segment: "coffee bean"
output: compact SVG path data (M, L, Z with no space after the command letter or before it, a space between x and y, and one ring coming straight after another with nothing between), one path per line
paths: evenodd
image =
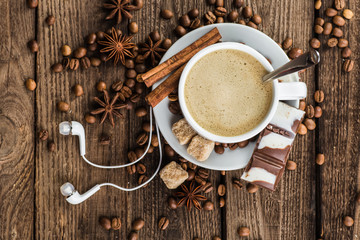
M247 227L241 227L238 229L238 233L240 237L246 237L250 235L250 229Z
M102 92L105 90L106 90L106 83L102 81L99 81L96 86L97 91Z
M334 3L335 8L338 10L342 10L345 6L345 0L335 0Z
M114 82L111 87L113 90L117 92L121 90L123 86L123 82L119 80L119 81Z
M101 60L99 58L95 57L91 57L90 60L90 62L93 67L97 67L100 66L101 62Z
M336 27L335 28L334 27L332 31L332 35L334 35L334 36L339 38L343 36L343 32L340 28Z
M138 184L140 185L146 182L149 178L145 175L140 175L138 180ZM145 187L148 185L143 186Z
M316 124L314 120L312 119L306 118L303 122L307 129L310 130L314 130L316 128Z
M188 167L189 166L185 163L181 163L180 166L186 171Z
M70 69L74 71L76 71L79 67L80 63L79 59L73 58L70 60L69 67Z
M106 135L107 134L102 134L99 139L100 146L101 145L109 145L110 143L110 136Z
M219 207L221 208L225 206L225 199L222 197L220 197L219 200Z
M127 154L127 155L129 162L133 162L137 160L137 157L135 152L133 151L129 151Z
M63 70L63 65L59 63L56 63L52 65L51 68L53 72L58 73L62 72Z
M186 14L182 16L181 16L179 20L180 25L182 25L184 27L189 27L191 23L190 17Z
M239 190L243 188L243 186L240 180L235 178L232 180L232 184L236 189L240 189Z
M96 120L95 116L94 116L90 114L86 114L85 117L85 121L90 124L92 124L96 122Z
M211 182L206 182L206 184L202 186L202 190L204 193L208 193L212 191L213 189L213 184L212 186Z
M179 26L176 27L175 30L174 30L177 36L180 37L184 36L187 32L185 28L184 27L179 25Z
M135 71L138 73L142 73L146 72L147 68L146 70L146 65L144 64L136 64L135 67Z
M137 163L136 166L136 170L138 173L139 174L145 174L146 172L146 166L145 165L141 163Z
M143 117L147 115L147 109L144 107L138 107L137 109L136 107L135 113L137 117Z
M292 171L296 169L297 165L294 161L288 160L286 164L286 169L291 170Z
M349 9L344 9L343 13L342 13L344 18L348 19L349 21L354 15L354 13Z
M216 2L216 0L207 0L207 3L210 5L214 5Z
M70 66L70 58L66 57L65 56L62 60L62 63L61 63L64 70L67 70Z
M161 38L159 31L155 30L153 31L149 34L149 37L154 41L152 42L156 42L162 39Z
M234 150L238 147L237 143L232 143L228 144L230 150Z
M223 176L227 175L226 174L226 172L224 171L220 171L220 174Z
M299 109L305 111L306 104L304 100L301 100L299 104Z
M87 37L86 39L86 43L89 45L93 44L97 41L96 40L97 37L95 33L90 33Z
M137 231L141 230L144 226L145 222L142 218L139 218L137 219L132 222L131 229L135 231Z
M39 50L39 45L36 40L32 40L28 42L28 47L32 53L38 52Z
M207 21L211 23L214 23L216 21L216 17L213 12L209 11L207 12L206 12L204 16Z
M322 33L325 35L330 35L332 31L333 27L331 23L328 22L324 24L323 31Z
M259 187L257 185L250 183L248 183L246 187L247 191L250 193L254 193L258 191Z
M135 34L139 31L138 24L135 22L131 22L130 24L129 22L128 28L130 32L130 33Z
M143 122L142 127L142 129L146 132L150 132L150 123L148 122ZM154 131L154 126L152 126L152 131Z
M164 39L162 43L162 47L165 49L169 49L172 45L172 43L171 39L167 38L165 39Z
M322 34L324 30L322 26L318 25L315 25L314 28L314 32L317 34Z
M197 8L193 8L195 9L191 9L188 13L188 15L190 18L194 18L193 19L198 17L199 14L199 10Z
M307 105L307 106L305 110L306 116L309 118L313 118L314 116L314 107L311 105Z
M136 166L135 165L131 165L126 167L128 174L130 174L131 175L136 173Z
M172 11L167 9L162 9L160 15L161 13L161 17L165 19L171 19L174 15Z
M241 8L243 6L244 2L244 0L234 0L234 7L237 8Z
M249 140L244 140L246 141L238 142L237 144L239 148L244 148L249 144Z
M167 201L169 208L174 210L177 209L177 202L175 198L173 197L169 197Z
M316 157L315 161L317 165L323 165L325 161L325 159L324 154L320 153L319 152L316 156Z
M211 239L214 240L221 240L221 238L217 236L215 236Z
M188 179L187 177L186 181L192 181L195 177L195 171L191 169L189 169L187 170L188 174ZM187 168L187 164L185 163L180 163L182 164L186 164L186 168Z
M318 40L320 39L314 38L313 37L310 41L310 46L315 49L316 49L320 48L321 44L322 43Z
M87 52L87 49L83 47L79 47L79 48L75 50L73 54L75 58L78 58L79 59L85 56Z
M320 106L316 106L315 108L314 115L315 118L320 118L322 115L322 110Z
M164 230L168 227L169 223L169 219L165 217L161 217L158 223L158 226L160 230Z
M219 184L217 191L218 191L218 195L220 196L224 196L226 193L226 188L224 184Z
M249 6L247 6L243 8L242 13L245 18L251 18L253 16L253 12L251 7Z
M181 111L180 107L179 102L170 102L169 104L169 108L170 112L176 115L181 113Z
M144 154L145 150L142 148L136 148L134 151L136 155L137 158L139 158Z
M239 15L238 11L234 10L235 11L231 11L228 15L228 19L230 22L234 22L238 19Z
M287 37L283 42L282 44L282 48L285 50L289 49L292 45L293 43L293 42L292 38Z
M321 0L316 0L314 6L315 9L318 10L321 8L322 4Z
M344 48L348 46L348 40L344 39L345 38L340 38L338 41L338 47L340 48Z
M139 234L137 232L131 231L128 236L128 240L138 240L139 238Z
M175 156L175 152L171 147L170 145L166 144L164 147L164 151L166 156L171 157Z
M349 227L353 226L354 222L353 218L352 218L349 216L345 216L343 220L344 225L348 227Z
M125 76L128 78L136 78L137 74L137 72L133 69L127 69L125 73Z
M126 59L125 62L125 67L129 69L133 69L135 65L134 61L131 59Z
M326 16L331 17L332 17L336 16L338 12L337 11L336 9L332 8L327 8L325 12Z
M303 54L303 50L299 48L292 48L288 53L289 58L294 59L298 57Z
M145 85L143 83L137 82L135 86L135 89L136 93L141 94L145 91Z
M121 221L119 217L114 217L113 219L112 217L111 224L111 228L114 230L119 230L121 227Z
M217 17L216 22L217 23L224 23L225 21L223 17Z
M46 19L47 20L45 20L48 25L50 26L54 24L55 22L55 17L53 15L49 15Z
M351 72L353 70L354 66L354 61L350 59L346 59L343 64L343 71L347 72Z
M133 103L136 103L140 101L141 100L141 96L137 93L136 93L130 97L130 101Z
M38 5L38 0L27 0L28 7L31 8L36 8Z
M48 139L49 134L47 130L41 130L38 135L40 140L44 141Z
M97 39L97 40L101 40L104 39L104 32L103 31L99 31L96 33Z
M242 19L241 19L237 22L242 25L246 25L246 22Z
M262 20L261 16L257 14L254 14L252 18L251 17L251 21L258 25L261 24Z
M138 136L136 140L136 143L141 146L145 144L147 142L148 138L148 134L144 132L139 135Z
M193 163L189 162L188 161L188 165L190 169L195 170L197 167L197 165Z
M190 25L190 29L195 29L199 27L201 23L200 19L197 18L193 20Z
M171 93L171 95L170 93L168 97L169 101L173 102L178 101L178 95L176 94Z
M91 65L90 59L87 57L83 57L82 59L81 57L80 63L81 61L81 65L84 69L88 69Z
M203 206L203 209L207 211L211 211L214 210L214 203L209 200L204 202L202 208Z
M247 26L257 29L258 29L258 26L254 23L251 21L250 20L247 24Z
M68 103L61 101L57 103L57 109L62 112L68 112L70 109L70 105Z
M104 229L109 230L111 229L111 222L109 218L105 217L101 217L99 220L99 223Z
M158 138L156 134L153 133L152 135L151 144L152 146L157 147L159 146Z
M197 183L203 186L206 184L206 180L205 180L201 177L197 175L196 174L195 178L194 178Z
M33 91L36 89L36 82L32 79L30 78L25 81L25 85L28 90Z
M301 135L305 135L307 133L307 129L305 125L301 123L299 126L297 133Z
M198 170L197 174L204 179L207 179L209 176L209 170L202 168Z
M216 147L214 148L216 153L219 154L223 154L225 150L223 146L221 145L216 145L218 146L214 146Z
M215 5L218 7L224 7L224 0L216 0Z
M214 11L215 16L219 17L223 17L227 14L227 10L223 7L217 7Z
M345 47L347 48L342 49L341 54L343 58L349 58L350 57L352 52L350 48L349 47Z
M324 101L324 92L321 90L317 90L316 92L315 90L314 97L315 102L320 103Z
M323 18L319 17L317 17L314 22L315 25L318 25L323 26L325 22Z
M50 152L54 152L56 150L56 146L55 142L51 140L52 141L49 141L47 145L48 149Z
M136 81L134 79L130 78L125 81L125 85L130 88L134 87L136 83Z

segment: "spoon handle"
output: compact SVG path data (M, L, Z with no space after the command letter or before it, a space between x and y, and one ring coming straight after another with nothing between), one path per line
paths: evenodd
M264 83L267 82L277 79L284 76L307 68L315 65L319 63L320 61L320 55L318 51L312 49L308 52L305 53L282 66L271 72L265 75L262 79Z

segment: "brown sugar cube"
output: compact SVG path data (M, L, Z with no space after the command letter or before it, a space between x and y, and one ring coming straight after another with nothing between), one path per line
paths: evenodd
M188 172L184 170L181 166L174 161L172 161L163 168L160 172L160 177L168 188L171 189L175 189L181 185L188 177Z
M173 134L175 135L181 145L188 144L192 138L196 135L196 133L187 122L185 119L186 118L184 118L173 124L172 129Z
M206 139L198 135L195 135L197 136L193 137L187 149L187 151L190 155L194 157L199 161L205 161L209 156L213 150L214 149L215 143L212 141Z

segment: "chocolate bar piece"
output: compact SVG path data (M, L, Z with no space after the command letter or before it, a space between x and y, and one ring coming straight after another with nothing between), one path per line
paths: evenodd
M286 163L299 126L304 116L305 112L290 106L280 101L277 110L269 125L261 132L254 151L249 163L246 168L241 178L247 181L268 189L274 191L284 171Z

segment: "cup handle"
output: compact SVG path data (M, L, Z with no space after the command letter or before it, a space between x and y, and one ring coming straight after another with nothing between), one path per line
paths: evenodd
M307 88L305 83L303 82L280 82L282 83L278 83L278 95L279 100L297 100L305 98L307 95Z

